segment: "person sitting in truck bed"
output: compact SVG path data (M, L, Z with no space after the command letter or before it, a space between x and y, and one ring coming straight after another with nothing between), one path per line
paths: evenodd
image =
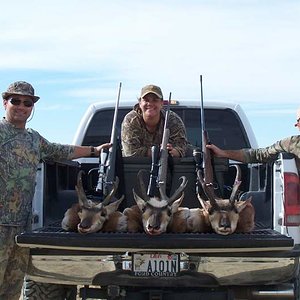
M165 118L165 111L163 108L163 95L160 87L153 85L147 85L142 88L140 97L137 103L132 110L125 116L121 126L121 136L123 156L151 156L151 146L156 145L160 145L162 140ZM170 130L170 135L169 142L167 146L170 155L174 157L184 157L187 149L188 141L187 143L186 130L184 124L180 117L174 112L170 111L168 123L168 127Z
M283 152L292 154L295 156L296 162L298 169L300 169L300 135L297 135L285 138L276 142L272 145L264 148L254 149L225 150L221 149L215 145L211 144L205 146L209 149L218 157L228 158L234 160L247 163L262 162L270 162L276 160L279 153L283 153ZM300 129L300 108L297 111L297 118L296 122L294 126Z
M49 142L44 138L35 130L25 128L28 119L33 111L35 103L40 99L34 94L34 90L31 84L23 81L17 81L8 86L7 91L2 93L5 116L0 122L0 189L1 193L0 198L0 299L18 300L20 296L25 272L27 268L29 257L29 249L17 246L15 242L15 236L26 230L31 228L31 223L32 201L34 195L36 171L39 163L42 159L57 160L70 159L91 156L98 156L102 148L109 148L111 144L107 143L96 147L64 145Z

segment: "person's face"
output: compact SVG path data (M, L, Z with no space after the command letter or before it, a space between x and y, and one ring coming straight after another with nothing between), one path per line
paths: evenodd
M150 93L141 98L141 99L139 103L140 108L142 111L144 118L151 118L158 117L163 106L163 101L156 95L152 93Z
M24 127L26 122L30 115L34 106L34 102L30 96L18 95L11 95L7 100L5 99L3 100L3 104L5 108L6 112L6 119L13 124L18 127Z

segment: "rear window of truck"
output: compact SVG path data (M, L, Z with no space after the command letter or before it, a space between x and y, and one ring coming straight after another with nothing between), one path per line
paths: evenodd
M205 126L209 136L210 141L215 144L224 149L231 149L250 148L250 144L244 127L236 112L230 109L204 109L205 121ZM112 126L114 111L113 109L103 109L95 113L88 127L83 141L83 145L98 145L110 141L111 128ZM199 147L201 146L201 116L199 108L173 107L170 109L177 113L182 119L186 127L188 140L193 145ZM124 117L131 109L120 108L118 112L117 128L118 132L118 136L120 136L121 123Z

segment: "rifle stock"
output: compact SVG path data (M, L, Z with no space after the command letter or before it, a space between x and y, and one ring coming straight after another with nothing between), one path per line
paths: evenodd
M116 100L113 120L110 143L113 145L108 149L110 150L103 149L100 154L99 161L100 161L98 175L98 182L96 188L96 192L97 192L105 196L111 191L115 177L115 165L116 161L117 141L117 131L116 124L117 120L119 103L120 99L120 95L122 84L120 81L118 92L118 96Z

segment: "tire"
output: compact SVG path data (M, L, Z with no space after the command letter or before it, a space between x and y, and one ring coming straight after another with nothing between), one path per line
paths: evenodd
M77 287L75 286L55 284L45 283L36 282L31 280L25 279L23 289L23 300L76 300L77 291Z

